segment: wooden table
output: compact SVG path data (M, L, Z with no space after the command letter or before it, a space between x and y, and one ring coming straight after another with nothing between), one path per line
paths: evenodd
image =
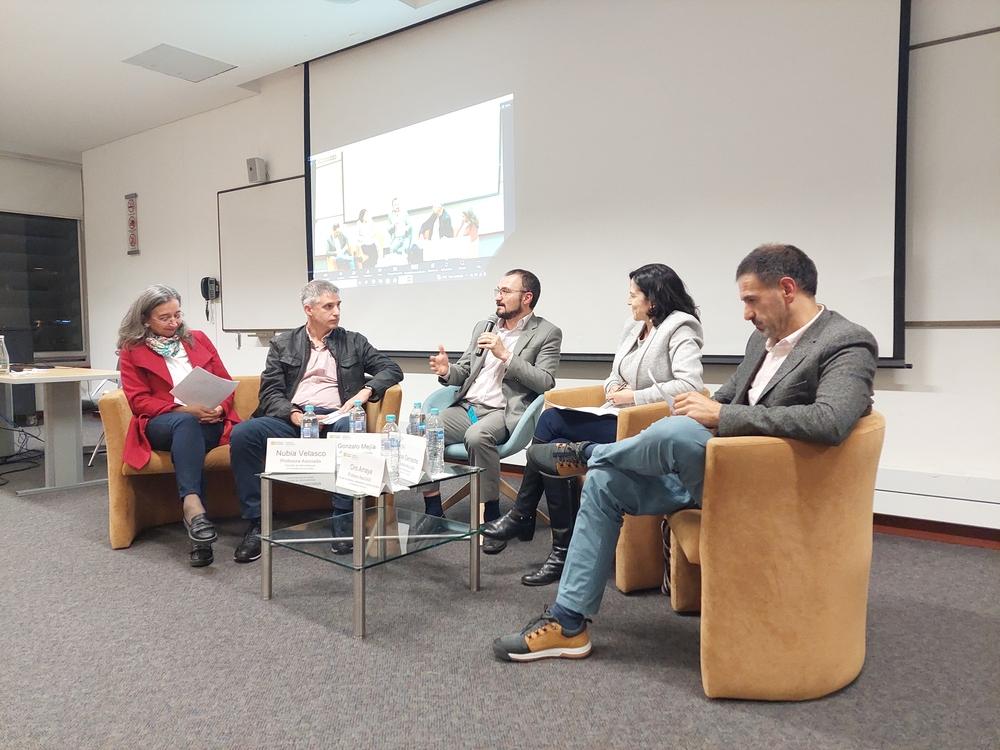
M55 367L50 369L0 375L0 383L15 385L31 384L41 386L44 400L42 437L45 443L44 449L45 483L43 487L18 491L17 495L21 496L104 483L106 479L83 482L82 402L79 383L87 381L111 379L118 380L118 371L71 367Z

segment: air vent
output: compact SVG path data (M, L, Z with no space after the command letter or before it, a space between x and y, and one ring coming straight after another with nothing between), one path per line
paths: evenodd
M166 44L161 44L123 61L123 62L145 68L152 71L191 82L199 82L233 69L237 66L197 54Z

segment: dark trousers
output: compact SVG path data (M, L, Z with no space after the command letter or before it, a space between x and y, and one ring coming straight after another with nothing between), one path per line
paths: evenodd
M267 416L252 418L235 426L230 437L231 455L231 466L234 476L243 519L255 520L260 518L260 480L257 475L264 471L268 438L300 438L300 429L288 421ZM353 500L350 495L334 494L332 498L334 508L338 510L352 510ZM349 420L345 419L330 427L321 424L321 437L328 431L349 432Z
M544 411L538 421L534 434L534 443L547 443L555 441L586 441L602 444L614 443L617 436L617 417L613 415L602 416L588 413L551 408Z
M179 495L182 499L190 494L195 494L204 501L204 461L206 453L218 445L224 430L224 423L202 424L193 414L172 411L154 417L147 422L146 435L152 449L171 452Z
M613 415L596 415L584 412L569 411L550 408L543 412L537 423L533 438L533 444L549 443L559 441L589 441L595 443L606 444L615 442L617 435L617 418ZM541 474L530 459L529 451L529 459L525 467L522 482L515 503L515 508L524 515L534 515L545 488ZM553 498L549 498L550 512L553 512Z

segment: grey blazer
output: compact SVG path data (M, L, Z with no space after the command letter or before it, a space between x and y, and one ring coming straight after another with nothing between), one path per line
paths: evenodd
M513 431L520 417L536 397L554 387L555 375L559 365L562 335L561 330L541 317L533 315L518 338L501 385L502 392L506 400L505 423L509 432ZM482 320L474 326L469 346L458 361L451 365L446 376L438 379L443 385L460 385L456 400L462 400L468 392L484 364L485 356L475 356L476 342L485 329L488 321Z
M766 387L755 406L748 405L747 394L755 375L766 355L764 334L756 332L750 337L743 360L730 380L715 393L714 399L722 404L718 436L761 435L792 438L828 444L838 444L845 439L859 418L871 411L877 356L877 343L870 332L827 308L795 346Z
M672 397L686 391L699 391L704 387L701 354L703 335L701 323L693 315L676 310L652 330L640 356L632 358L626 366L622 362L635 343L644 323L630 318L626 323L610 374L605 383L606 391L610 386L623 384L634 391L635 405L642 405L663 401L663 397L649 377L649 371Z

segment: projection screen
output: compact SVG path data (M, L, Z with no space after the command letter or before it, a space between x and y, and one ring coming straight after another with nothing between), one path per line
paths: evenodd
M806 251L819 265L819 300L873 330L884 358L893 356L896 293L897 110L901 12L899 0L849 0L824 4L797 0L632 2L496 0L309 64L309 129L312 187L314 276L334 278L344 287L344 325L363 332L380 349L402 353L465 348L472 325L493 311L492 289L505 270L523 266L539 275L543 288L536 312L563 328L563 353L601 355L614 351L626 312L627 273L648 262L665 262L681 275L702 312L706 355L741 355L752 328L744 321L733 278L737 262L762 242L791 242ZM469 208L479 223L475 249L456 242ZM488 111L479 121L464 114L484 105ZM462 124L433 129L451 116ZM372 227L357 226L363 208ZM434 215L427 238L420 231Z

